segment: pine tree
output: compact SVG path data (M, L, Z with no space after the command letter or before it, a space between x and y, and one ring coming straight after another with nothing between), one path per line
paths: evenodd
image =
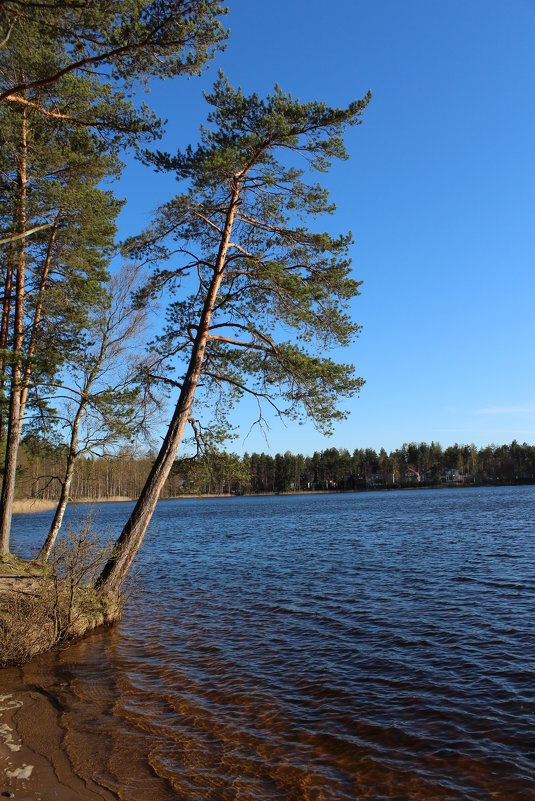
M130 249L158 265L140 300L162 292L177 297L167 306L167 326L155 345L169 385L179 388L179 396L168 431L139 500L117 543L114 557L105 567L98 585L110 591L117 591L141 543L163 485L172 466L193 408L213 401L213 411L220 422L231 404L247 392L257 400L261 422L265 403L283 417L297 418L304 413L326 432L344 415L336 406L338 398L356 394L363 383L351 365L337 363L325 355L329 348L347 345L360 329L347 315L347 304L358 292L359 283L351 277L348 253L352 234L334 237L327 233L310 231L307 222L335 210L321 185L304 182L300 156L312 171L326 172L333 158L347 158L342 137L345 127L358 123L370 96L337 110L318 102L301 103L278 89L264 100L232 89L222 74L207 98L211 110L198 147L173 156L160 153L148 158L159 170L171 171L188 185L186 191L161 207L152 227Z
M102 281L107 280L107 265L116 232L115 219L121 206L108 191L98 187L102 179L115 175L117 167L116 158L101 149L88 130L55 125L52 129L48 119L26 107L12 107L0 106L0 166L2 173L0 217L3 226L14 228L23 236L7 247L7 258L2 265L3 292L0 331L1 389L7 391L3 416L7 417L5 465L0 506L0 553L8 552L17 452L27 401L39 394L40 376L54 374L69 353L79 347L78 336L89 306L98 295ZM29 238L24 236L25 231L37 227L41 229ZM51 221L49 226L40 225L45 220Z
M8 72L1 73L0 101L36 105L38 101L24 97L27 92L45 89L47 95L54 91L54 85L66 76L82 72L105 75L126 93L141 80L199 74L206 63L225 40L227 33L219 20L226 12L219 2L211 0L126 0L68 0L30 3L17 0L4 0L0 5L0 49L12 48L14 39L30 31L39 30L64 48L64 63L58 64L52 60L36 73L15 74ZM47 114L59 118L68 112L60 105L54 112L48 108Z
M38 371L53 375L70 349L77 347L85 311L99 291L115 232L115 219L121 205L101 187L102 180L119 174L121 150L126 147L138 148L161 133L161 121L144 105L133 102L139 87L151 78L197 74L226 36L218 17L225 12L216 1L198 0L182 3L138 0L32 3L0 2L0 227L3 291L0 331L0 394L8 387L4 409L8 405L5 465L0 506L0 555L8 552L18 446L29 389L39 390Z

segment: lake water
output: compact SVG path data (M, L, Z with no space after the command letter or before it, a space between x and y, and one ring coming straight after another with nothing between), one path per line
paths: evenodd
M535 487L497 488L167 501L159 503L151 537L138 564L135 593L119 626L96 633L69 649L39 658L24 669L22 681L46 688L60 714L64 750L78 775L116 793L123 800L355 801L365 799L534 801L535 795ZM42 537L49 515L18 516L13 527L13 544L27 553L33 538ZM128 503L100 506L96 524L119 529L130 510ZM85 506L69 510L70 519L85 514Z

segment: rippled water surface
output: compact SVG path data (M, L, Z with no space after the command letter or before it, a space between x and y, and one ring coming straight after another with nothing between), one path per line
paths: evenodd
M535 537L534 533L535 487L167 501L160 503L152 525L155 532L141 557L137 580L139 587L118 627L97 633L68 650L36 660L26 668L26 680L52 688L65 732L64 745L76 771L131 801L174 799L336 801L363 799L497 799L519 801L535 799ZM23 550L45 522L46 515L18 516L13 539ZM111 503L100 508L98 522L119 529L131 506Z

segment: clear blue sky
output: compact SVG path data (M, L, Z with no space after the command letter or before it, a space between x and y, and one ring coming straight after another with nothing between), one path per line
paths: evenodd
M211 86L220 67L234 84L265 95L277 84L304 100L318 98L342 106L371 89L374 97L361 126L351 130L347 139L350 161L335 166L325 181L337 205L336 228L354 231L353 263L355 276L364 281L361 297L354 302L354 316L365 328L354 346L341 357L354 363L366 382L359 399L350 403L350 416L328 439L307 425L273 423L269 437L270 451L310 452L332 446L394 448L407 441L474 442L477 446L516 440L535 443L535 382L533 350L535 331L535 0L306 0L258 2L230 0L228 47L202 78L154 85L148 102L169 122L163 146L171 150L195 141L206 111L201 88ZM147 223L151 210L178 190L175 182L130 161L117 191L129 199L121 218L121 236L135 232ZM244 443L248 424L233 447L238 451L268 450L263 436L254 431ZM249 421L249 406L243 406L237 419Z

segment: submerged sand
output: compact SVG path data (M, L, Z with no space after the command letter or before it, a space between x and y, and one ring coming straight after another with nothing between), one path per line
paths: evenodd
M105 789L77 776L62 746L63 732L60 719L60 713L44 689L37 686L33 689L21 689L20 669L8 668L0 671L0 796L8 797L10 792L17 801L108 801L113 801L117 797Z

